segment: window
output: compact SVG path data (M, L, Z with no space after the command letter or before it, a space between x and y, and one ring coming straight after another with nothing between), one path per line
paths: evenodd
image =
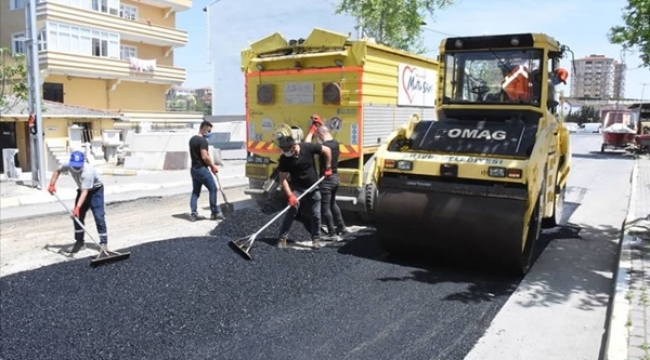
M12 53L15 54L24 54L25 52L25 34L22 32L18 33L16 33L12 34Z
M126 5L120 5L120 12L119 16L125 19L136 21L138 17L138 8L134 6Z
M16 10L23 9L25 5L24 0L9 0L10 2L10 10L12 11Z
M109 41L98 38L92 38L92 54L93 56L104 57L108 57L108 42Z
M136 58L137 56L137 48L134 46L127 46L123 45L121 46L120 47L120 59L123 60L129 60L129 58Z
M43 100L54 101L54 102L63 103L64 101L64 93L63 84L59 83L53 83L45 82L42 87L43 91Z
M495 51L452 52L448 52L444 62L445 69L444 92L443 103L489 103L493 104L508 103L528 104L536 106L540 105L539 95L542 84L539 76L545 64L541 64L542 52L534 50L513 50Z
M39 31L38 38L38 50L39 52L48 50L47 49L47 33L45 28L44 28Z
M92 8L93 10L113 15L118 16L119 14L119 0L92 0Z
M105 57L119 59L120 55L119 35L114 33L53 22L47 22L46 26L47 30L47 46L48 50L90 56Z

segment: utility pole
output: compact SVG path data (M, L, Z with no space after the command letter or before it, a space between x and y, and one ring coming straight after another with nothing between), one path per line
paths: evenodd
M25 0L26 39L25 43L26 47L26 56L28 81L29 111L35 118L35 124L36 134L30 132L31 171L32 173L32 186L43 190L46 179L45 167L44 163L43 126L41 104L40 79L39 73L40 71L38 55L38 37L36 12L37 0Z
M646 85L650 85L650 83L641 83L642 87L641 97L639 105L638 116L638 120L640 123L642 114L642 110L644 103L644 97L645 87Z

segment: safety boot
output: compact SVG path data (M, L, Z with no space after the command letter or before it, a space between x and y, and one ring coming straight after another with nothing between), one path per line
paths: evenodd
M312 239L312 247L315 249L319 249L325 246L320 240L320 238L316 238Z
M349 234L352 232L346 227L342 227L344 228L337 229L337 235L342 236L344 236Z

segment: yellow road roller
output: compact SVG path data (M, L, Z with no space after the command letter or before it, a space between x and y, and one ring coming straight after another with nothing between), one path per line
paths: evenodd
M374 173L376 188L375 223L379 242L388 252L401 253L408 251L443 257L479 258L492 261L499 267L526 274L534 260L534 248L542 228L555 227L560 223L571 158L568 130L559 121L556 87L567 82L568 72L560 66L560 60L571 49L545 34L524 33L503 35L447 38L440 44L440 67L436 99L437 121L414 117L393 133L377 152Z

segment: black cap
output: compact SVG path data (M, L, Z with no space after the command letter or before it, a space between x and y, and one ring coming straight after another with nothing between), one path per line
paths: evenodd
M296 144L296 143L295 139L290 136L282 135L283 134L279 134L276 138L276 140L278 147L284 149L289 148Z

